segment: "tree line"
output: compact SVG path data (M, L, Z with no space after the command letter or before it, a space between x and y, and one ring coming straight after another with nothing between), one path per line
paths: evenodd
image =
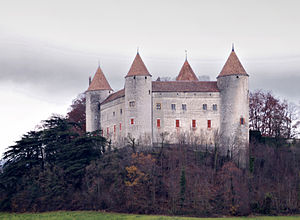
M154 148L143 146L126 146L116 149L97 132L85 133L84 96L75 100L66 117L54 116L42 123L39 129L26 133L15 145L8 147L4 155L5 162L0 178L0 211L27 212L62 210L100 210L135 213L202 216L233 215L266 214L291 214L300 212L300 144L289 145L282 141L280 145L270 143L266 144L261 138L251 138L249 156L249 166L246 170L239 168L229 156L221 156L217 145L213 150L201 145L190 146L184 143L180 143L170 146L165 144Z

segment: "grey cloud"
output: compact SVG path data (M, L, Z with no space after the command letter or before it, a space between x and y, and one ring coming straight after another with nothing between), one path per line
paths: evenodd
M4 84L10 82L21 87L26 87L28 93L37 97L59 102L65 100L70 97L75 97L77 94L86 90L88 85L88 77L95 73L97 66L97 59L100 58L101 66L110 84L115 91L124 87L124 78L131 64L135 54L130 56L99 53L98 54L78 51L46 45L35 44L31 42L24 42L20 44L13 43L9 44L0 44L0 49L2 52L0 55L0 83ZM269 58L241 60L250 76L250 89L254 90L258 89L271 90L275 94L291 100L295 102L300 99L300 56L277 58ZM175 78L177 75L184 61L183 59L173 58L152 57L142 56L146 65L153 76L154 81L158 76ZM215 59L207 60L198 58L190 60L192 67L197 75L204 75L214 81L220 71L226 60Z

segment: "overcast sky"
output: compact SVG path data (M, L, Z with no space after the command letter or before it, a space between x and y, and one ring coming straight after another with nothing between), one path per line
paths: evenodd
M256 89L271 90L275 96L285 98L298 104L300 100L300 15L299 11L300 5L299 0L180 0L153 0L149 1L137 0L104 1L98 0L71 1L63 0L25 0L0 0L0 96L1 100L0 117L0 154L17 140L26 132L32 130L40 121L48 118L52 113L65 114L72 100L80 93L86 91L88 84L88 77L96 71L98 60L110 84L115 91L123 87L124 79L139 46L141 55L147 67L155 79L159 76L176 77L185 59L184 51L188 49L188 58L192 67L197 75L208 75L213 81L222 68L231 50L231 44L235 42L235 50L243 65L250 76L250 87L252 91Z

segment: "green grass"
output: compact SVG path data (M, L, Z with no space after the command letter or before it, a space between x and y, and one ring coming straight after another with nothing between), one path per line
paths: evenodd
M98 219L111 220L127 220L131 219L146 220L170 220L174 219L181 220L194 220L198 219L198 218L180 217L164 216L142 215L132 215L126 214L108 213L88 211L76 211L72 212L68 211L61 211L57 212L35 213L25 213L21 214L11 213L0 213L0 220L19 220L44 219L54 220L58 219L67 220L94 220ZM292 216L270 217L266 217L260 216L262 217L239 217L217 218L199 218L200 220L219 220L223 219L228 220L293 220L300 219L300 216Z

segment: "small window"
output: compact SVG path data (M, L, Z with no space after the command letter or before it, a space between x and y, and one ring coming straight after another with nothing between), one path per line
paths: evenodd
M122 129L122 124L120 122L119 127L120 132Z
M147 76L145 76L145 79L147 79Z
M187 108L186 104L182 104L182 110L185 111L187 110Z
M207 110L207 104L203 104L203 110Z
M115 112L113 112L113 116L115 116Z
M136 79L136 76L134 76L133 79Z
M216 111L217 111L217 104L213 104L213 110Z
M122 109L120 109L120 115L122 115Z
M135 124L134 123L134 119L132 117L131 119L131 125Z
M114 133L116 133L116 125L114 125Z
M241 117L240 120L240 124L243 125L245 124L245 121L243 117Z
M103 129L101 129L100 132L101 136L103 136Z
M192 128L196 128L196 120L192 120Z
M98 103L97 106L98 112L100 109L100 103Z
M135 101L130 101L129 103L129 107L135 107Z
M161 110L161 103L156 103L156 108L157 110Z
M210 128L211 128L211 120L208 120L207 123L207 127Z
M160 119L157 119L157 128L160 128Z
M171 104L171 108L172 110L176 110L176 105L175 104Z
M179 120L176 120L176 128L179 128L180 125Z

